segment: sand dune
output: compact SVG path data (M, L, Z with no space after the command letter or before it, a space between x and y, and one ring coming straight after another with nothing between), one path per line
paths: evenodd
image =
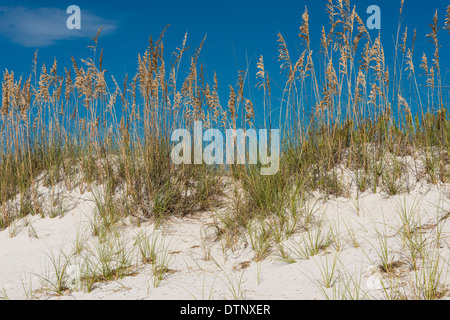
M382 192L375 194L369 191L346 198L319 199L317 195L308 200L312 209L314 222L309 231L300 228L280 245L274 246L266 258L255 262L255 253L250 237L242 237L233 248L228 248L223 240L217 240L214 226L218 216L231 209L225 206L213 212L203 212L187 217L170 218L158 228L151 222L144 222L139 226L129 218L122 221L108 234L103 237L92 235L96 217L93 191L61 190L67 211L63 216L51 217L28 216L17 221L0 233L0 293L4 298L15 299L255 299L343 299L347 298L382 299L397 297L417 298L422 294L420 286L434 280L439 283L440 298L447 299L450 226L447 222L450 210L449 185L418 185L408 194L388 196ZM422 238L427 256L418 257L416 271L412 263L411 252L402 236L404 222L401 215L406 213L410 218L410 226L417 228L409 231ZM139 235L154 240L158 261L144 263L136 240ZM108 281L99 275L106 264L111 270L123 268L125 256L127 266L122 277ZM66 271L61 280L66 288L59 294L55 292L56 274L55 265ZM314 243L319 246L318 253L308 257L304 252ZM290 258L283 258L279 251L281 245ZM86 282L90 274L92 284L88 291ZM98 258L104 248L108 258ZM41 195L48 196L51 191L44 188ZM158 273L157 265L165 267L164 272ZM392 270L382 269L388 263L392 266ZM92 266L89 273L86 265Z

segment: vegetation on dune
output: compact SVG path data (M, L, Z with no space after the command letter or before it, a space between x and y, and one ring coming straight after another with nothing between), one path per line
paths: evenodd
M310 22L307 8L302 16L299 37L303 50L297 59L293 58L282 35L278 33L279 59L282 74L285 78L284 90L276 96L271 87L271 80L262 55L256 65L257 87L264 103L257 109L246 95L245 87L248 71L239 71L236 86L229 86L230 92L226 105L220 103L218 78L215 74L212 83L206 82L204 65L198 63L204 41L189 57L189 68L182 79L181 61L186 55L187 34L168 62L163 43L164 31L156 41L151 40L144 54L138 56L138 69L133 78L126 77L122 86L112 77L113 86L108 86L103 61L103 49L99 54L97 46L100 30L93 40L91 59L79 61L72 57L72 66L60 73L56 60L50 70L44 65L38 70L37 54L31 75L25 79L6 69L3 74L0 142L2 146L0 165L0 228L6 228L16 219L32 214L46 215L37 190L39 186L53 190L61 186L83 192L90 185L102 185L102 194L96 196L98 214L106 226L120 218L132 215L140 220L163 221L166 217L210 210L219 205L225 193L232 198L233 210L226 216L221 216L216 227L218 235L231 241L243 230L255 233L254 220L272 219L269 230L262 230L264 238L280 243L280 233L291 234L294 229L310 224L309 209L303 206L309 191L319 190L324 196L349 196L351 192L382 191L390 195L409 191L406 157L410 156L421 163L414 176L416 180L424 179L434 184L450 181L448 158L450 126L441 77L439 33L442 25L435 13L427 37L435 47L432 57L417 52L415 30L412 36L399 24L394 67L387 66L381 36L372 38L349 0L328 1L326 7L330 20L329 28L323 26L319 57L313 56L310 40ZM174 165L170 159L170 134L176 128L192 128L193 122L201 120L207 128L252 128L258 118L266 126L276 127L272 114L279 110L278 126L285 131L279 172L273 176L260 176L253 165ZM450 5L443 28L450 30ZM346 181L344 172L351 176Z
M214 221L201 230L201 242L205 261L213 260L207 231L213 230L214 238L232 249L243 239L249 244L257 264L274 252L286 263L309 259L330 248L335 251L332 259L316 263L320 271L319 288L326 298L353 299L367 297L360 285L361 278L346 270L339 258L343 245L339 227L322 220L314 193L326 200L332 197L349 197L360 215L359 197L362 192L383 192L390 196L410 192L415 183L422 181L432 184L450 183L449 149L450 123L440 62L442 29L450 31L450 5L442 27L437 14L432 18L427 36L434 50L431 57L416 47L416 29L412 35L399 22L393 67L386 65L381 35L373 39L349 0L328 0L326 7L330 19L328 28L323 25L319 55L313 55L310 39L310 18L306 7L298 31L303 51L294 59L282 34L278 34L280 71L285 80L282 92L274 94L271 80L262 55L256 65L256 87L263 103L256 109L245 88L250 68L238 72L236 85L230 85L227 104L220 103L218 76L209 84L199 58L205 40L191 54L187 70L182 70L181 61L188 55L187 33L170 60L166 58L163 41L165 30L138 59L137 73L120 85L113 76L109 87L103 63L103 53L97 47L100 31L93 38L92 59L78 61L72 57L72 66L60 73L56 60L50 70L43 64L39 71L37 53L31 75L25 79L8 70L3 73L0 135L0 231L8 227L11 238L17 232L14 221L34 215L55 217L64 215L68 209L60 191L90 192L95 202L95 211L90 226L94 249L87 249L86 239L77 236L75 250L69 254L50 252L46 275L40 277L43 286L62 295L74 283L66 278L78 273L78 286L89 292L100 282L116 280L137 272L139 264L152 265L153 286L157 288L169 272L170 254L162 236L157 230L151 235L139 230L130 249L121 237L118 225L128 217L139 225L143 221L154 221L157 226L169 217L214 210ZM449 214L440 217L432 224L422 224L416 201L410 209L405 201L393 211L400 219L395 235L404 250L401 260L394 260L387 233L376 230L378 243L371 244L380 262L370 269L379 278L386 298L440 299L449 291L443 283L445 257L440 253L443 225ZM192 129L195 121L202 121L205 128L253 128L259 123L266 128L283 128L282 151L277 175L260 175L261 162L255 165L175 165L171 160L171 133L178 128ZM242 278L232 278L218 265L225 275L233 298L243 298ZM351 245L356 249L360 243L355 231L346 224ZM29 223L29 236L38 236ZM133 254L137 247L139 261L134 261ZM69 265L78 258L80 266ZM404 0L399 10L402 17Z

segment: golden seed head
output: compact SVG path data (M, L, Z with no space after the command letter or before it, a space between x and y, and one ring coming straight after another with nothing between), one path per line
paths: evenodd
M445 23L445 29L447 29L450 33L450 4L447 8L447 11Z

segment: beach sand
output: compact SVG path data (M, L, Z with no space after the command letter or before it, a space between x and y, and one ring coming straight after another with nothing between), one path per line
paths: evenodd
M112 239L111 249L127 248L128 258L133 266L129 275L117 280L94 282L89 291L80 283L84 263L91 260L91 267L99 264L95 257L102 245L92 231L95 219L95 205L93 192L59 189L67 209L64 215L56 217L29 216L15 222L0 233L0 297L12 299L281 299L363 299L418 298L420 285L432 272L435 260L439 272L440 298L449 299L446 289L449 283L450 223L446 222L450 210L449 185L435 185L422 183L415 185L409 193L393 196L380 192L375 194L370 191L348 198L332 198L325 201L316 195L309 200L314 221L322 221L314 229L316 233L300 229L280 244L289 254L290 259L283 259L276 244L265 259L257 261L249 237L241 237L233 248L229 248L224 241L218 240L215 226L219 216L231 208L225 206L213 212L202 212L191 216L170 218L156 230L153 222L144 222L139 226L128 218L106 239ZM419 265L415 271L411 263L410 251L401 238L402 212L409 212L411 219L428 247L429 257L418 259ZM155 275L154 264L143 264L136 242L137 234L155 235L160 262L167 267L159 280ZM320 248L318 253L308 258L301 255L301 249L316 236L333 240ZM59 294L52 289L56 273L53 262L60 266L68 266L63 280L70 288ZM386 256L393 269L389 274L383 271L383 248L387 248ZM43 197L51 195L51 189L40 188ZM118 260L112 251L110 260ZM110 262L113 269L117 262ZM76 247L81 249L74 253Z

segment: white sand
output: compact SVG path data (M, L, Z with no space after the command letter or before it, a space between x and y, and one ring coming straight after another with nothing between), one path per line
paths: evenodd
M213 241L215 236L214 229L208 226L226 207L216 212L207 212L184 218L173 218L161 228L162 236L158 239L165 242L159 248L166 248L170 270L156 288L151 264L140 263L139 252L135 245L133 254L138 265L135 274L115 281L95 283L92 291L80 290L66 291L62 296L46 289L39 277L50 271L51 251L55 258L61 257L60 251L67 253L74 248L77 235L86 239L85 248L95 248L96 238L92 236L90 222L93 218L94 206L92 193L73 191L64 193L66 203L71 208L64 216L54 218L35 216L20 220L0 233L0 296L15 299L37 298L42 299L266 299L325 299L325 294L332 298L341 299L353 294L360 298L385 299L389 289L402 285L409 288L419 276L405 265L401 268L402 276L389 278L376 267L381 261L377 251L381 247L377 233L387 235L386 239L392 261L407 261L407 251L403 247L397 232L401 224L399 209L403 203L410 207L416 202L422 225L433 225L450 211L449 185L423 185L417 184L410 193L391 197L382 192L375 194L368 191L360 195L359 200L343 198L337 198L318 203L314 216L316 220L323 218L324 223L322 227L325 233L332 227L336 231L338 241L307 260L301 258L296 254L294 241L298 242L305 233L300 230L284 243L295 261L291 263L281 260L276 247L267 258L259 262L254 261L254 253L249 242L241 239L234 250L225 247L222 241ZM442 231L439 245L433 244L436 234L436 228L424 228L423 238L429 242L430 248L436 248L440 255L441 285L449 284L450 223L444 223L449 219L441 220ZM154 225L143 223L139 229L133 222L121 227L119 238L131 248L138 230L145 230L151 235ZM332 262L338 257L333 286L325 289L321 275ZM72 257L70 264L75 267L79 257ZM351 240L354 232L358 247ZM205 252L210 252L210 259L205 259ZM413 294L405 288L405 294ZM357 213L357 201L360 209ZM443 298L450 298L447 293Z

